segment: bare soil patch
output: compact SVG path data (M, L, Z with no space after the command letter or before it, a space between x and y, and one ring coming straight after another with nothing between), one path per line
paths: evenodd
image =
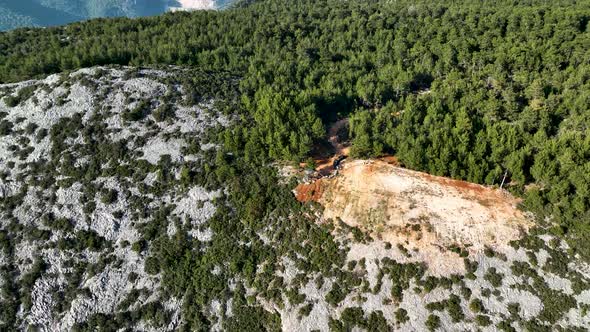
M322 195L322 179L317 180L310 183L302 183L297 186L295 190L297 200L301 202L314 201L319 201Z
M358 227L376 238L393 243L401 244L418 255L436 270L460 272L463 268L463 259L446 248L459 245L470 253L479 252L487 246L494 248L507 245L510 241L518 239L532 226L531 220L516 206L520 201L505 191L463 181L435 176L398 167L394 158L389 158L382 160L352 160L345 163L338 176L331 178L323 178L312 183L299 185L295 190L297 199L301 201L316 201L324 206L324 218L335 220L339 218L348 225Z

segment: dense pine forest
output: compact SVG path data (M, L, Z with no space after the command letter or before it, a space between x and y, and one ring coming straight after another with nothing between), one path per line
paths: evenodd
M228 198L239 209L231 224L218 215L211 223L221 239L206 256L188 257L189 244L173 238L159 241L157 251L164 262L166 292L180 296L188 289L195 299L186 305L187 329L208 329L212 323L191 309L209 301L211 292L222 291L206 272L213 265L207 260L232 261L229 270L240 274L249 284L263 284L254 273L256 263L275 253L238 251L236 235L263 230L262 218L277 214L283 218L289 209L300 209L299 203L282 200L291 194L287 188L275 189L275 178L258 167L276 161L307 161L315 144L323 141L327 125L339 118L349 117L352 154L358 158L396 155L403 167L498 187L506 174L506 188L523 199L522 209L534 212L539 228L568 241L571 256L578 254L590 262L590 19L589 1L568 0L422 1L263 0L242 2L227 10L167 13L159 17L100 19L47 29L20 29L0 34L0 83L16 82L98 65L150 66L165 69L170 65L200 68L198 83L185 78L179 83L191 88L188 95L232 95L231 101L217 105L224 114L238 113L243 125L213 132L223 143L223 153L209 154L217 167L189 180L209 187L228 182L244 189ZM299 249L314 253L308 269L332 275L343 259L332 238L312 224L298 220L298 231L291 235L277 219L278 237L289 239L278 251L283 252L308 240L313 249ZM277 329L277 318L258 307L246 307L246 291L238 287L244 307L227 324L226 329ZM4 98L7 105L18 105L28 92L24 88L20 94ZM422 276L421 266L395 267L410 275ZM369 326L387 330L377 316ZM265 296L272 299L277 289L268 289ZM216 93L206 87L209 77Z

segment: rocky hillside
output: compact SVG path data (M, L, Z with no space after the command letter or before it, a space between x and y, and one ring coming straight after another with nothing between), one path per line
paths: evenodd
M214 111L212 96L188 94L179 84L177 75L188 75L176 69L168 71L94 68L69 74L54 75L42 80L2 86L3 101L0 105L1 124L0 152L2 217L0 221L2 246L2 323L24 329L28 326L42 327L46 330L70 330L76 326L94 326L101 315L134 310L142 314L137 328L145 329L148 320L157 317L163 321L162 329L173 330L180 325L180 299L161 295L160 290L161 279L147 255L150 240L161 232L171 235L183 224L191 237L208 242L212 232L202 225L215 213L213 201L221 192L186 183L186 175L201 164L207 150L216 149L206 138L207 130L229 124L229 118Z
M291 193L299 178L280 176L274 166L262 165L234 148L242 138L240 123L250 118L238 103L237 80L229 75L176 68L147 69L97 67L50 76L44 79L0 86L0 251L2 330L37 328L47 331L130 329L140 331L205 330L349 330L355 328L374 331L468 330L583 330L590 325L590 267L570 254L567 243L546 233L531 234L500 248L473 250L462 245L439 247L440 254L462 264L462 273L439 273L421 259L420 248L411 247L402 239L390 243L344 223L325 219L318 204L300 204Z

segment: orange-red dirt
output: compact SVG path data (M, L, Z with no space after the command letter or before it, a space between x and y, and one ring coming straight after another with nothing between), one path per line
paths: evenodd
M322 181L323 180L319 179L309 184L302 183L298 185L295 189L295 195L297 200L301 202L315 201L319 201L322 195Z

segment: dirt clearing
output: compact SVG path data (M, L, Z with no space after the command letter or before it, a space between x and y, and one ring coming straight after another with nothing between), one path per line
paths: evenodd
M404 246L418 255L434 269L453 270L463 266L462 257L446 249L452 246L459 246L471 253L481 250L487 246L496 247L506 245L511 241L520 238L532 224L525 214L517 208L518 200L504 191L466 182L435 176L398 167L393 163L380 160L370 161L354 160L345 163L338 176L331 178L323 178L310 184L302 184L296 188L296 196L301 201L315 200L324 206L324 218L340 219L348 225L358 227L379 239ZM442 255L447 255L449 259L441 259Z

